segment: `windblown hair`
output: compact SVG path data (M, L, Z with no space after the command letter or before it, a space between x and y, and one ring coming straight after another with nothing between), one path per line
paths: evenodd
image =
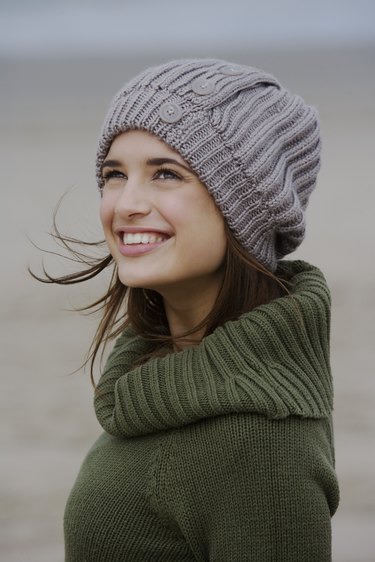
M143 338L155 343L152 354L140 360L146 360L153 355L165 355L182 341L187 342L194 333L203 330L206 336L229 320L234 320L258 306L267 303L276 298L289 294L287 279L276 276L251 256L239 243L226 224L227 248L223 265L223 281L213 308L205 318L191 330L177 337L171 337L161 295L153 290L127 287L122 284L118 276L117 267L111 255L100 258L91 256L84 252L83 248L102 248L106 246L105 241L93 242L82 241L62 234L57 226L55 213L51 235L68 254L62 256L83 266L79 271L61 276L52 276L43 265L43 276L36 274L28 268L32 277L44 283L53 283L61 285L70 285L90 280L108 268L113 268L107 291L99 298L93 302L75 310L90 313L101 311L101 318L83 365L90 363L90 377L94 386L94 364L101 349L101 358L108 342L116 337L129 325Z

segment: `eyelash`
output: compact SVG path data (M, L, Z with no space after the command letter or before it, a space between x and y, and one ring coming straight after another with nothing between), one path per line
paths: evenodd
M115 170L111 170L102 175L102 178L104 182L105 183L109 181L111 179L120 177L122 174L119 172Z
M156 172L156 174L164 173L169 174L171 175L173 179L177 179L181 180L182 178L182 176L175 171L168 168L160 167Z
M168 174L171 176L168 178L158 178L164 181L169 179L176 180L181 180L182 176L175 171L164 167L159 167L156 171L153 178L157 179L157 176L161 174ZM108 182L111 179L116 178L120 178L127 177L123 173L117 170L110 170L103 175L103 179L104 183Z

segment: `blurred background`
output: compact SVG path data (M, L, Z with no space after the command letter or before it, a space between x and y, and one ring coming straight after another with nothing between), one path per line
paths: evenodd
M9 562L58 562L63 560L62 518L66 499L86 451L101 431L94 415L88 371L71 374L82 362L99 318L78 315L67 310L92 301L105 286L106 279L68 289L33 282L26 270L28 265L40 273L42 254L29 241L47 249L56 250L48 235L56 203L66 193L57 219L62 231L87 240L101 239L94 171L95 148L98 132L111 98L128 78L149 65L183 56L219 57L260 67L276 75L285 86L301 95L320 111L323 135L323 168L309 207L307 238L295 256L310 261L323 268L332 290L332 365L335 388L335 422L337 470L341 486L341 505L333 521L333 562L375 562L375 372L374 368L375 320L374 209L375 95L375 4L373 0L270 0L258 3L247 0L173 0L64 0L0 1L1 151L1 302L0 341L3 367L0 412L1 461L0 492L1 496L0 559ZM58 257L46 256L46 265L53 273L75 269Z

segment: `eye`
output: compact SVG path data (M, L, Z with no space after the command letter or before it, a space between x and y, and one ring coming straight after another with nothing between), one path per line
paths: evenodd
M126 175L123 173L117 170L109 170L104 173L103 174L103 180L105 184L109 182L110 180L121 179L126 179Z
M168 168L161 168L156 171L155 175L155 179L166 180L181 180L182 178L180 174L173 170Z

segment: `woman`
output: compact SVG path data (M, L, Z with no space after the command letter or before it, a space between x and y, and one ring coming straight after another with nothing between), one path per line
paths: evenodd
M332 433L332 387L329 363L330 294L320 270L302 261L280 261L300 244L305 234L305 211L320 165L320 135L316 111L283 88L275 78L258 69L214 60L183 60L148 69L128 83L114 99L102 129L97 152L97 179L101 197L101 220L110 255L76 274L50 281L68 283L86 280L114 263L113 276L107 294L95 304L103 306L103 316L93 344L93 360L101 344L119 335L95 391L95 412L104 432L86 457L67 504L65 516L66 561L106 561L325 562L331 560L331 517L338 505Z

